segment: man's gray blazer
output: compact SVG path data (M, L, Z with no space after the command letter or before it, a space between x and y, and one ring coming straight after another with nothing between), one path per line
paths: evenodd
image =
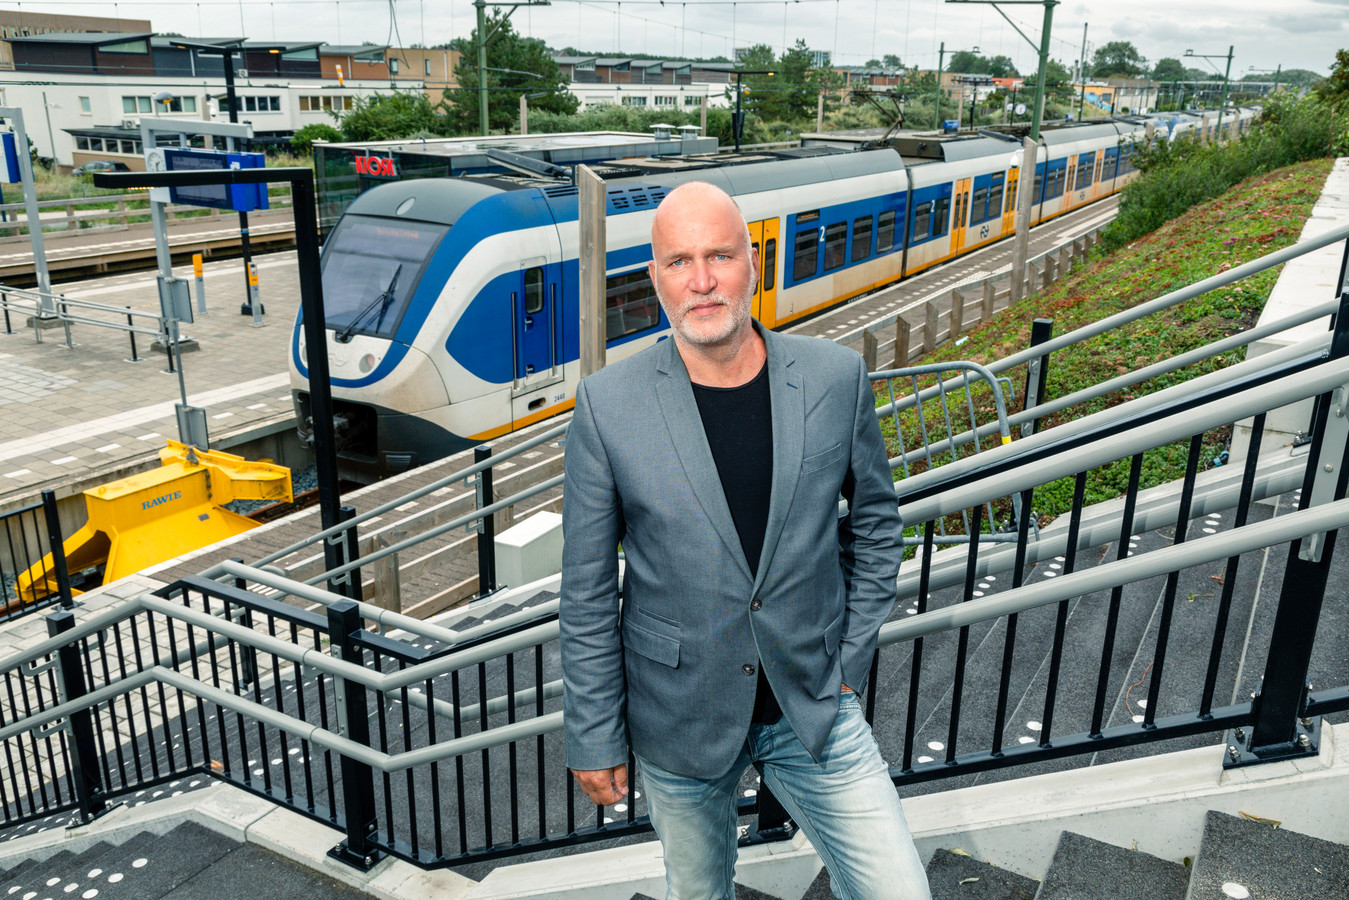
M734 763L748 732L757 684L756 666L762 665L787 720L808 751L818 759L837 713L842 684L864 691L879 629L894 605L902 523L866 371L859 354L822 339L779 335L759 328L766 342L774 441L771 500L757 578L752 578L720 482L685 367L671 339L582 380L566 444L561 628L567 766L577 770L599 770L626 763L629 749L668 771L701 778L720 776ZM625 553L622 610L619 605L617 544ZM838 519L840 494L849 501L849 516Z

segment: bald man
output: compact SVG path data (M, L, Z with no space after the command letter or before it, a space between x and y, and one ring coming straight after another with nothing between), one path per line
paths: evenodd
M567 764L588 796L600 806L617 803L629 793L628 751L635 757L652 822L664 848L668 900L732 900L737 843L736 787L750 764L807 835L829 870L835 894L847 900L931 897L898 798L860 704L880 628L894 604L902 525L866 370L858 354L827 341L774 334L752 320L749 309L760 267L742 215L732 199L713 185L691 182L669 192L652 221L650 277L674 337L582 380L566 447L561 628ZM625 554L620 605L618 544ZM839 496L849 505L840 519Z

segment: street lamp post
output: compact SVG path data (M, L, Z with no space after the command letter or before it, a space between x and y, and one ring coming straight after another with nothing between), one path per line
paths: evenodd
M940 44L939 59L939 63L934 92L934 131L939 131L941 127L940 106L941 89L944 61L944 42Z
M767 70L736 70L736 109L733 122L734 149L737 153L740 149L741 137L743 125L742 97L743 93L742 82L742 75L766 75L773 76L775 72Z
M1044 113L1045 81L1052 27L1053 9L1061 0L945 0L949 3L978 3L991 5L1013 28L1025 40L1038 51L1038 61L1037 88L1030 137L1035 140L1039 139L1041 121ZM1042 29L1038 45L1027 36L1015 22L1002 11L1001 5L1042 5L1044 9Z
M1187 49L1185 53L1186 57L1213 59L1221 59L1225 58L1227 62L1221 94L1219 113L1217 123L1216 134L1221 138L1223 116L1225 109L1228 85L1230 81L1230 72L1234 51L1234 45L1230 45L1228 55L1195 54L1192 50Z

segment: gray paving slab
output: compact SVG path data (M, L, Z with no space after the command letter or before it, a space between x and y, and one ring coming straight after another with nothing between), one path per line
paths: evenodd
M61 329L45 332L39 344L31 331L16 327L14 334L0 334L0 382L8 386L0 406L0 507L41 492L106 472L113 477L128 466L152 461L166 438L178 437L174 406L181 398L178 376L167 372L163 354L151 354L148 337L137 337L138 362L130 362L131 348L127 333L88 325L73 325L74 349L64 349ZM200 349L183 357L183 374L189 403L206 409L211 441L290 415L285 353L299 298L295 252L284 252L256 257L266 314L263 327L254 328L250 318L237 314L245 293L240 260L207 262L204 273L208 312L182 331L200 343ZM65 296L146 312L157 312L159 304L154 273L144 272L60 285ZM178 276L191 279L191 270L178 269Z

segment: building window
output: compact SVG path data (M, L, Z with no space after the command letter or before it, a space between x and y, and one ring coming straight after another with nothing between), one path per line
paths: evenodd
M75 142L76 149L86 151L90 150L90 140L88 137L76 135Z
M90 98L86 96L80 96L79 99L80 110L82 115L90 115L92 111Z
M643 96L625 96L623 98L622 105L630 107L643 107L647 106L647 97Z
M431 75L431 64L429 58L424 59L424 75L429 76Z
M684 96L684 106L701 106L702 100L703 98L699 96Z
M388 61L388 67L391 75L397 75L399 71L399 60L396 58L390 58Z

